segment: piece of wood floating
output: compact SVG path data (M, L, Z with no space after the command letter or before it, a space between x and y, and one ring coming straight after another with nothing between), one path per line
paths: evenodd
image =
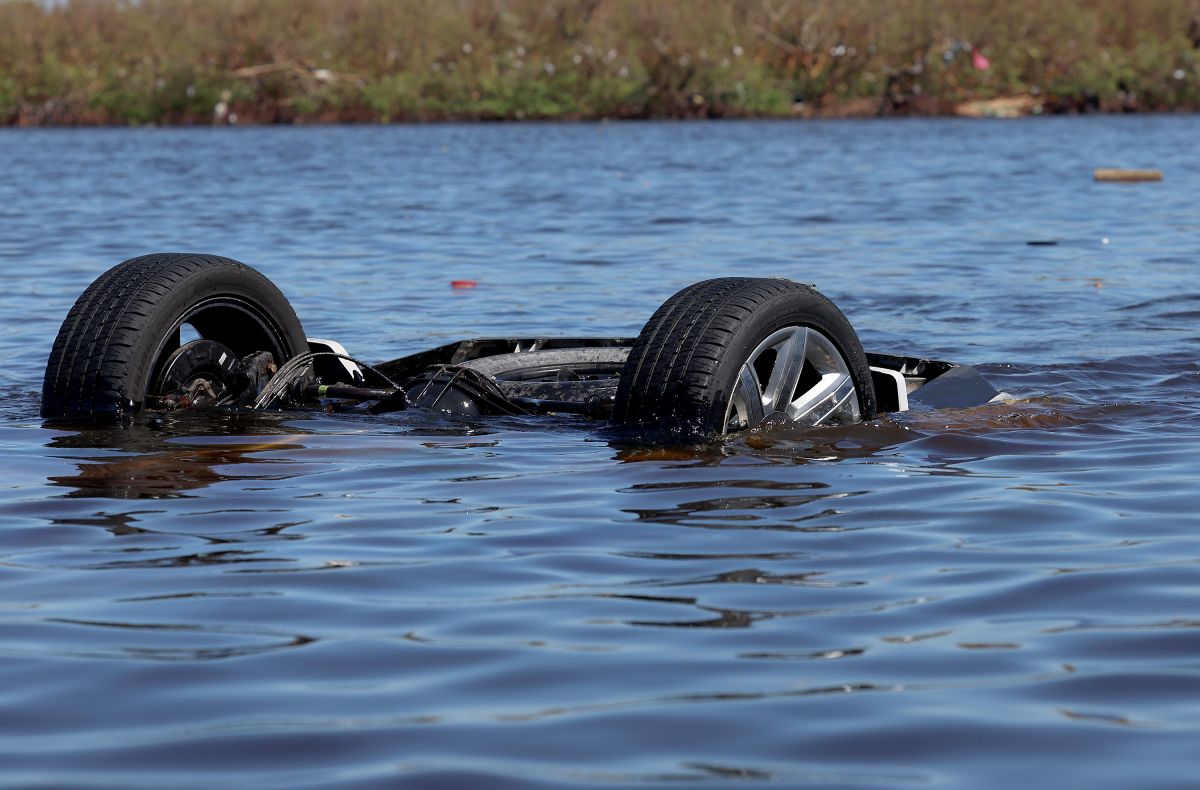
M1163 181L1163 175L1161 170L1153 169L1129 169L1095 168L1094 173L1094 179L1098 182L1130 182Z

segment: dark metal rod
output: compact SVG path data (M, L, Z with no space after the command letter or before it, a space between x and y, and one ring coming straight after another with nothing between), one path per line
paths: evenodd
M339 398L361 400L381 400L394 394L398 391L390 388L368 388L337 384L331 385L311 385L305 388L305 394L310 397L317 398Z
M590 408L588 404L583 402L545 399L525 397L509 397L510 401L534 413L559 412L563 413L586 414L590 413Z

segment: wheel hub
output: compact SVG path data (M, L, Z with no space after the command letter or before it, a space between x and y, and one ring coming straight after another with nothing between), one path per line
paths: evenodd
M731 432L763 425L791 423L810 427L858 421L860 413L853 381L847 364L831 340L818 330L802 326L790 326L775 331L757 346L743 366L726 410L725 431Z
M171 409L218 405L245 387L245 367L233 351L220 342L199 338L184 344L169 356L147 398L148 406Z

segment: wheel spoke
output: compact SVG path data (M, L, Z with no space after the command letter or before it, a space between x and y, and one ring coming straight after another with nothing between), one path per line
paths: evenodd
M754 427L761 423L765 417L762 389L755 371L752 365L748 363L742 368L731 403L730 413L726 420L726 427L735 416L745 420L745 427Z
M857 415L857 401L854 397L854 388L852 378L846 373L830 373L823 376L819 383L787 407L788 417L799 423L811 426L820 425L841 412L850 410Z
M796 388L802 373L806 356L809 330L804 327L795 327L793 332L780 344L776 347L776 359L768 381L763 392L763 399L769 413L786 411L791 403Z

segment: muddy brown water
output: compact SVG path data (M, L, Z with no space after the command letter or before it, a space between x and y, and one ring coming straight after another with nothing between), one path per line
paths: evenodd
M56 787L679 786L1190 786L1200 765L1200 543L1198 533L1200 246L1200 119L1185 116L956 121L3 131L0 135L0 252L6 283L0 294L0 760L6 785ZM320 414L172 415L161 424L79 431L44 426L37 416L41 371L58 325L75 296L101 271L127 257L161 249L218 252L256 265L290 296L310 335L338 339L364 360L382 360L459 338L497 334L629 335L678 287L712 275L780 275L814 283L843 308L868 348L973 363L1015 401L976 409L901 414L854 427L754 434L699 448L623 446L582 418L508 418L471 422L411 411L383 417ZM1094 184L1093 167L1162 168L1162 184Z

